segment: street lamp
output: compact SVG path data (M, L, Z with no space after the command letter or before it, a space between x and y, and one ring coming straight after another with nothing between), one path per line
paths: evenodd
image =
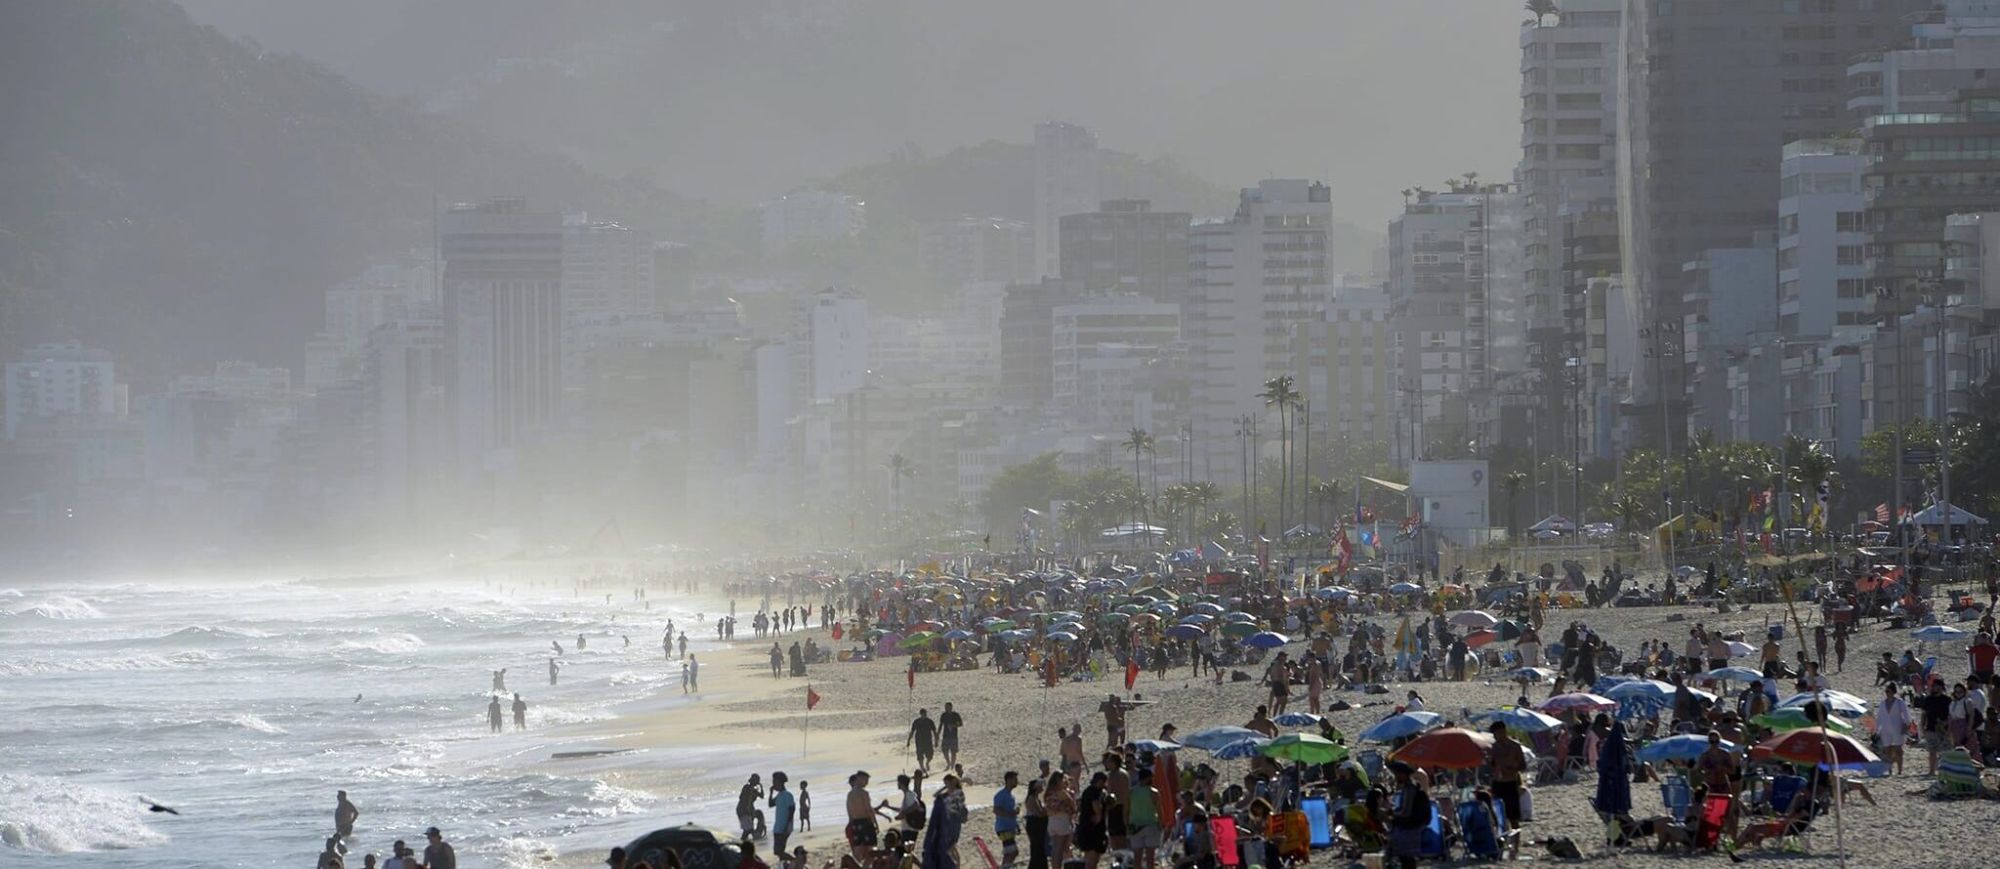
M1670 353L1677 359L1684 347L1679 340L1684 330L1681 323L1663 320L1654 326L1640 329L1640 338L1652 343L1645 351L1646 358L1654 359L1657 382L1657 399L1660 403L1662 431L1661 474L1663 506L1667 515L1668 545L1666 569L1671 573L1676 553L1674 522L1677 518L1673 505L1670 488L1666 485L1671 464L1672 440L1668 416L1668 402L1666 388L1666 372Z

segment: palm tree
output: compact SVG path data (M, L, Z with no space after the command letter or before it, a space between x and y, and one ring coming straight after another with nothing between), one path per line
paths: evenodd
M1127 440L1122 445L1134 455L1134 488L1141 486L1142 477L1140 467L1141 456L1153 454L1155 447L1154 437L1143 429L1135 427L1129 431ZM1135 517L1140 515L1138 507L1143 506L1145 498L1135 499ZM1150 531L1147 531L1147 539L1150 544Z
M1649 500L1632 493L1621 493L1610 504L1610 512L1619 519L1622 529L1627 533L1636 533L1639 525L1643 524L1650 514Z
M1529 482L1529 476L1524 472L1517 470L1503 475L1500 480L1500 488L1506 496L1507 526L1510 541L1516 536L1517 526L1515 513L1519 495L1526 487Z
M1291 375L1287 374L1266 380L1264 392L1258 394L1268 406L1275 407L1279 412L1280 444L1280 495L1279 500L1280 542L1287 530L1287 510L1290 491L1290 445L1288 411L1299 403L1302 397L1294 387L1294 380Z
M1347 494L1344 487L1340 482L1332 480L1323 480L1310 484L1306 494L1313 502L1325 505L1328 509L1321 515L1324 522L1326 517L1343 515L1340 505L1345 501ZM1326 530L1329 535L1339 522L1329 522Z
M887 463L887 467L890 473L892 490L892 509L899 514L902 510L901 489L902 481L915 475L915 464L899 452L892 454Z
M1537 27L1541 26L1546 18L1552 15L1560 17L1561 13L1554 0L1527 0L1523 7L1533 15Z

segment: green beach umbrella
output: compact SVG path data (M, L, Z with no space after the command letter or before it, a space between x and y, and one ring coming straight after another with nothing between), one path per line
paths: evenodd
M1256 624L1249 622L1229 622L1222 627L1221 632L1225 637L1240 638L1255 634L1260 630Z
M1800 707L1787 707L1754 717L1753 722L1779 733L1819 726L1818 722L1809 719ZM1851 733L1854 727L1836 717L1828 716L1826 722L1827 729L1841 733Z
M899 647L905 649L913 649L926 645L938 636L935 632L924 631L907 636L899 643Z
M1312 764L1321 764L1337 762L1344 759L1349 755L1346 747L1319 736L1307 733L1287 733L1262 746L1261 753L1268 757Z

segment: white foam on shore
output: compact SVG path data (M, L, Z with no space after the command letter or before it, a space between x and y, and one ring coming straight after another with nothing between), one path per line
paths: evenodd
M51 596L31 606L20 609L0 610L0 616L33 617L54 620L74 620L103 618L104 614L93 606L79 599L63 596Z
M4 848L48 855L147 847L163 843L169 838L146 824L148 809L140 795L46 776L0 772L0 843Z

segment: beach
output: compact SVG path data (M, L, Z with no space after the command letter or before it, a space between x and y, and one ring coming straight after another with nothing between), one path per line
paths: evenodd
M875 799L893 796L895 775L915 769L903 740L916 710L953 702L965 718L961 760L969 777L968 804L975 808L965 834L991 836L989 800L1005 770L1032 777L1039 761L1057 756L1056 728L1082 723L1086 749L1094 756L1105 736L1098 705L1110 694L1144 703L1127 715L1129 738L1156 737L1162 724L1174 723L1182 734L1213 725L1242 725L1267 691L1255 683L1191 677L1184 666L1162 679L1144 672L1128 695L1118 673L1098 682L1065 682L1047 689L1033 675L1002 675L993 670L918 673L913 690L905 681L906 658L818 665L807 679L771 677L762 656L769 643L739 636L730 653L718 653L722 679L703 678L709 692L693 706L595 724L621 745L645 750L626 759L727 746L731 756L703 775L635 763L608 774L608 781L661 794L669 807L682 800L697 812L663 811L662 825L697 819L733 831L728 809L745 775L782 770L812 782L817 824L812 832L792 840L813 850L814 863L837 857L841 797L847 772L869 770ZM1995 807L1988 801L1938 801L1925 796L1924 752L1912 746L1904 776L1865 779L1879 806L1850 797L1837 826L1830 816L1816 823L1805 856L1770 849L1744 853L1746 861L1832 860L1838 837L1857 866L1968 866L2000 858L1988 834ZM1798 633L1784 604L1762 604L1725 615L1693 607L1548 610L1549 634L1576 618L1619 647L1634 649L1644 639L1665 640L1677 649L1693 624L1762 638L1768 625L1786 622L1785 657L1798 649ZM1590 806L1594 776L1580 782L1535 787L1530 840L1568 835L1591 861L1637 866L1672 866L1690 859L1682 854L1604 847L1603 826ZM1462 682L1391 683L1388 695L1328 690L1326 701L1345 700L1353 708L1327 714L1350 739L1402 701L1407 690L1418 690L1429 709L1452 717L1512 703L1519 685L1488 673ZM1828 672L1835 688L1873 700L1882 692L1872 685L1875 659L1915 646L1907 631L1864 622L1850 642L1846 672ZM1246 762L1211 760L1204 751L1183 749L1183 765L1208 761L1225 781L1241 779ZM1947 681L1964 677L1969 668L1961 650L1931 648ZM1642 818L1662 811L1658 786L1633 785L1634 814ZM805 688L808 681L823 699L811 713L809 747L801 749L806 727ZM602 859L602 852L565 853L565 865L584 867ZM1539 845L1528 844L1522 859L1551 860ZM1810 632L1818 610L1802 605L1797 612ZM1331 851L1320 851L1314 864L1345 865ZM1538 702L1549 694L1547 685L1535 687L1530 699ZM1304 708L1303 692L1294 693L1293 710ZM1394 631L1394 617L1375 617ZM809 634L829 643L824 631Z

